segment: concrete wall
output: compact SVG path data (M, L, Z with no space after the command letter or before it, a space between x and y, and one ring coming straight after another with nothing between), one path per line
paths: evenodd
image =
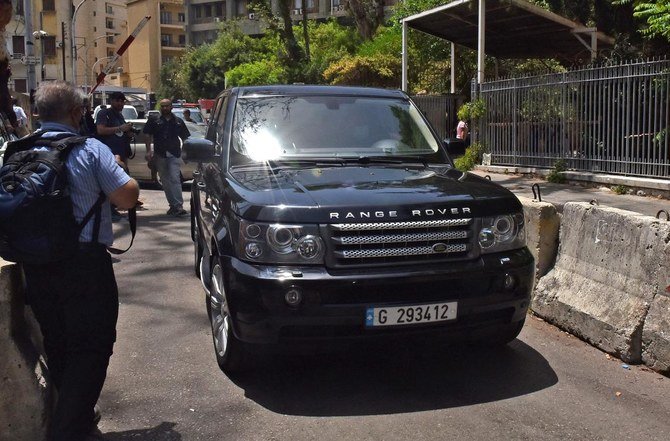
M45 374L46 370L41 354L41 346L39 329L30 312L30 308L24 306L21 273L17 265L7 263L0 259L0 418L0 440L25 441L39 441L45 439L51 401L51 390L48 379Z
M580 337L601 349L631 363L644 362L659 372L670 373L670 323L669 319L670 305L666 288L670 283L670 223L636 213L612 208L603 208L584 203L568 203L564 206L559 238L560 243L556 263L553 269L539 281L531 307L534 312L550 322Z

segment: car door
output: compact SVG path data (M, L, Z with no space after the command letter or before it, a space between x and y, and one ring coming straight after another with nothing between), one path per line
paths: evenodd
M201 230L207 244L211 244L211 238L215 236L214 226L216 219L220 212L220 204L222 188L221 184L222 180L221 174L223 163L223 132L225 125L226 114L225 107L226 109L228 95L221 95L217 101L214 113L215 117L211 122L208 128L206 138L215 143L215 147L219 157L217 161L201 164L194 176L194 183L196 186L197 197Z

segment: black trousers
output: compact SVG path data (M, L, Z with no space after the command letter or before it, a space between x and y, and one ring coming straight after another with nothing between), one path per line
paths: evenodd
M50 428L49 441L83 441L93 428L94 408L103 386L116 335L116 326L118 315L118 292L110 256L103 245L82 249L71 258L60 262L41 265L23 265L27 288L27 299L41 328L50 376L58 392L58 397Z

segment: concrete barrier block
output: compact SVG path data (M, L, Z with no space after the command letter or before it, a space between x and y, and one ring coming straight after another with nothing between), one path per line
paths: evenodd
M664 250L667 225L654 218L623 210L595 206L585 203L567 203L564 207L559 237L560 244L554 268L539 281L532 304L533 311L547 320L604 350L632 363L640 362L642 355L642 332L646 317L652 302L659 292L660 264Z
M46 370L35 340L39 335L36 324L24 305L21 287L21 275L17 265L6 263L0 259L0 355L0 421L0 440L33 441L46 439L46 430L51 402L51 391L48 380L45 374Z
M658 278L659 291L653 300L644 324L642 339L642 360L644 364L655 370L670 375L670 222L661 222L660 239L664 245L664 249L660 256Z
M535 258L536 266L536 279L542 277L550 270L554 263L556 256L558 245L558 239L560 223L560 216L553 204L542 202L538 202L528 198L522 197L518 197L524 208L524 214L526 222L526 236L527 246Z

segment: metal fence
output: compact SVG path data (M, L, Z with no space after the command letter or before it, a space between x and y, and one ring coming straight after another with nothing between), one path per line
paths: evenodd
M455 137L456 126L458 121L456 116L458 108L463 104L464 100L463 96L455 94L446 94L444 95L415 95L411 97L417 106L427 118L441 139Z
M479 127L481 140L491 152L491 164L502 165L552 168L560 158L570 170L661 178L670 178L670 60L654 60L641 62L630 62L542 76L495 81L482 84L478 96L485 101L487 112Z

